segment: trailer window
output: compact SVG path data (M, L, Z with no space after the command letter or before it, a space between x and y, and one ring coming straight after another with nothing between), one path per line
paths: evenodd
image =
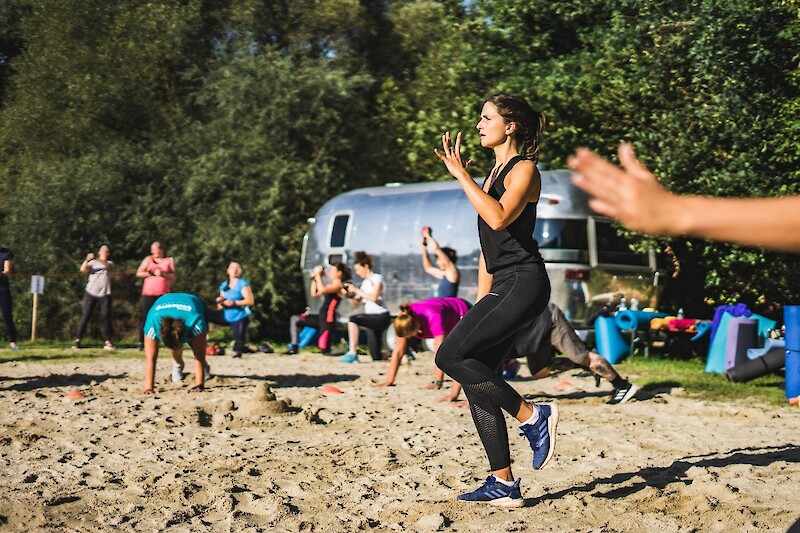
M339 248L344 247L347 230L347 226L349 221L349 215L344 214L335 216L331 229L330 240L330 248Z
M610 222L596 221L595 227L597 240L597 253L598 263L603 264L631 265L636 266L649 266L649 255L645 253L638 253L631 250L630 245L630 240L622 236L618 236L616 231Z
M586 220L566 219L538 219L534 231L534 237L541 248L583 250L588 250L587 225Z

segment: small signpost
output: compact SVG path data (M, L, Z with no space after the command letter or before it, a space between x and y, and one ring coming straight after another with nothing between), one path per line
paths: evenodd
M43 275L33 275L31 278L31 292L33 296L32 324L31 333L31 340L34 342L36 334L36 328L38 304L38 298L39 294L43 294L45 279Z

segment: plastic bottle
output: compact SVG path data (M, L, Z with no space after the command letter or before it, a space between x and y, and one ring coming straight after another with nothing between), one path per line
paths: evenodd
M622 297L619 304L618 309L620 311L626 310L627 308L627 303L625 297Z
M683 319L685 315L684 314L684 309L680 307L677 313L677 318L679 319Z
M630 304L630 309L636 311L634 310L638 310L638 305L639 303L637 298L632 296Z

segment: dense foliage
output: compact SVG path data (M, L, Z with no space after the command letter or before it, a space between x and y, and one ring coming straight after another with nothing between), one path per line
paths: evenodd
M137 286L131 274L153 240L163 240L179 266L178 288L212 298L229 260L241 261L259 302L254 328L271 337L284 334L287 315L303 307L297 267L305 221L324 201L343 190L385 182L448 179L431 152L442 130L465 131L468 154L482 173L490 165L489 154L480 152L474 127L483 94L500 89L522 93L549 117L541 162L559 168L576 145L588 145L610 156L621 139L633 141L643 160L676 192L734 196L765 196L799 193L800 173L800 3L795 0L740 1L534 0L257 0L122 0L115 2L67 0L8 0L0 3L0 245L14 249L19 274L48 274L39 334L68 338L77 318L83 279L75 273L82 256L107 242L123 273L114 284L118 331L133 334ZM742 300L768 314L788 299L798 300L800 269L796 257L692 240L670 242L683 265L666 298L693 313L708 312L708 304ZM16 317L23 333L30 325L26 278L15 282Z

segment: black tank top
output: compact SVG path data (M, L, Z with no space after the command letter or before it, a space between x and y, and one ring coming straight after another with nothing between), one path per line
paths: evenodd
M533 237L533 232L536 220L536 211L537 203L529 202L518 217L506 229L495 231L478 215L478 223L479 237L488 273L493 274L503 267L528 263L538 263L543 261L538 248L538 244ZM505 192L504 179L515 164L525 159L520 156L514 156L505 166L494 180L487 193L498 201ZM483 183L484 187L491 174Z

